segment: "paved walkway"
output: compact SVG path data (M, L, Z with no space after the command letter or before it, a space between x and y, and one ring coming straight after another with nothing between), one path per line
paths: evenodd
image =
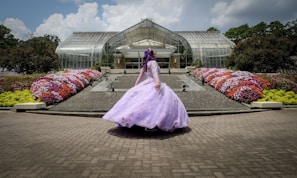
M93 86L89 86L82 91L63 102L56 105L51 108L50 107L50 111L61 112L105 112L109 110L123 95L126 91L134 85L137 78L137 74L111 74L106 79L104 78L99 81L94 82ZM201 83L192 77L190 77L185 74L162 74L160 77L161 81L166 83L180 98L184 104L188 112L192 112L219 111L235 111L250 110L250 108L240 103L230 99L213 88L207 85L201 85ZM108 86L111 79L115 92L108 92ZM186 92L183 92L181 87L183 84L187 84Z
M192 117L189 127L172 133L156 132L146 132L141 128L124 129L116 127L111 123L95 117L60 116L6 111L0 110L0 178L20 177L53 177L57 178L96 177L120 177L139 178L158 177L162 178L183 177L215 177L219 178L230 177L297 177L297 108L228 115Z

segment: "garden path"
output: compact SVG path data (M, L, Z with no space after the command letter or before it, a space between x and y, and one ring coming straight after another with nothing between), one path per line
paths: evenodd
M56 105L53 106L48 110L53 111L60 111L83 112L106 112L120 99L127 90L133 86L136 80L137 76L136 74L109 74L109 75L100 79L80 92L64 101ZM191 76L184 74L161 74L160 79L173 89L180 98L188 111L220 111L243 110L249 110L249 107L240 103L230 99L207 84L203 85L198 80ZM111 92L109 85L111 81L115 92ZM182 87L183 83L187 85L185 93Z

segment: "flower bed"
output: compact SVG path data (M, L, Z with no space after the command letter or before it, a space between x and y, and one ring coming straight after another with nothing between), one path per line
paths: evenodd
M257 100L262 97L262 89L269 89L271 86L270 82L251 73L246 71L234 71L222 68L223 69L213 68L198 68L193 71L193 75L196 77L201 78L203 77L205 82L230 98L242 102L249 103Z
M257 100L257 101L261 102L266 101L271 102L278 101L276 102L281 102L286 105L297 105L297 94L295 92L291 91L286 91L282 89L278 90L279 89L274 89L268 90L264 89L266 90L263 90L263 97Z
M66 99L80 91L93 81L97 79L102 75L99 71L95 70L91 70L67 70L63 72L59 72L54 74L49 74L36 80L31 86L30 90L34 96L44 102L48 105L51 104L58 103Z
M24 75L6 76L0 76L0 93L11 91L24 90L28 89L29 90L31 85L34 81L40 77L46 75L44 74L35 74L31 75Z
M33 95L30 91L26 89L27 90L21 90L23 91L18 90L14 92L10 91L6 92L0 94L0 107L12 107L16 104L22 103L33 102L40 102L40 100L35 100Z
M295 81L293 77L297 75L294 75L290 76L286 75L277 73L275 74L259 74L259 76L268 80L271 84L271 88L274 89L289 91L293 91L293 92L297 93L297 83L295 83Z

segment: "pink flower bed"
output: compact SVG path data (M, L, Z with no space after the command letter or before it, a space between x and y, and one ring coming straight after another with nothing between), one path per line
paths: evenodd
M257 75L260 76L263 78L267 79L271 84L271 88L274 89L289 91L292 91L296 93L297 95L297 83L295 83L294 76L296 76L297 76L296 74L294 75L294 74L290 76L287 74L282 74L278 73L272 74L261 74L263 73Z
M49 74L43 77L38 78L35 82L32 83L30 90L33 93L34 97L38 98L42 101L48 104L52 104L60 102L66 99L80 91L93 81L97 79L102 75L99 71L87 69L88 70L67 70L63 72L59 72L54 74Z
M245 71L234 71L222 68L223 69L213 68L198 68L193 71L194 76L199 78L203 77L205 82L212 86L222 93L234 100L242 102L249 103L256 100L262 96L262 90L265 89L270 88L270 84L269 81L259 77L249 72Z

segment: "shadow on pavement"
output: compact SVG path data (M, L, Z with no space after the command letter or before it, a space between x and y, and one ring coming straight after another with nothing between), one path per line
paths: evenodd
M191 128L187 127L179 129L174 130L176 131L171 132L167 132L159 130L157 131L147 131L142 127L134 126L130 128L124 127L115 127L108 130L108 134L119 137L123 138L140 139L155 139L162 140L167 139L173 137L191 132Z

